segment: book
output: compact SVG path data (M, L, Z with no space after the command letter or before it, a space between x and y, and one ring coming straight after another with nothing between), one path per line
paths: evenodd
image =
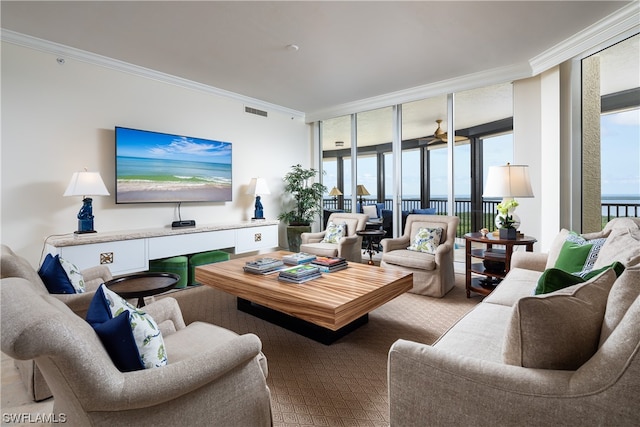
M329 257L317 256L311 263L314 265L331 266L338 265L346 263L346 259L341 257Z
M345 269L348 267L348 263L343 263L345 264L341 264L333 266L325 266L319 265L317 266L320 272L323 273L331 273Z
M322 277L322 274L318 272L319 273L307 275L300 278L296 278L283 276L279 275L278 280L285 281L285 282L294 283L298 284L303 283Z
M282 270L281 270L279 274L281 277L285 277L292 278L296 279L315 274L319 273L318 267L312 266L308 264L304 264Z
M283 266L284 264L281 260L273 258L265 257L246 262L244 267L244 271L251 273L258 274L262 274L272 272Z
M300 253L295 253L283 256L282 261L286 264L292 265L296 265L308 263L316 259L315 255L302 252L298 252Z

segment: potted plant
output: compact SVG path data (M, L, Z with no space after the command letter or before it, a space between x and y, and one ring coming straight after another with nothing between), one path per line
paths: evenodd
M287 231L287 237L290 251L298 252L300 245L300 235L304 232L311 232L310 225L314 220L322 211L322 205L321 203L323 195L326 191L326 187L320 183L316 182L310 183L309 181L317 176L319 172L314 168L305 169L299 164L293 166L283 179L285 183L284 192L290 194L292 201L292 209L282 213L277 217L288 224Z
M499 237L502 239L515 240L517 237L516 224L520 223L514 218L515 214L512 213L519 204L514 199L510 199L498 204L497 207L499 214L496 218L496 224L499 228Z

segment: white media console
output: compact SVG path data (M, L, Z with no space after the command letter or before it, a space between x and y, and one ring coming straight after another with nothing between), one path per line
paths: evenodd
M148 269L150 260L220 249L234 248L236 254L274 248L278 247L278 220L264 220L264 221L217 224L180 228L162 228L79 234L51 237L46 241L46 250L53 255L57 254L75 264L78 268L83 269L98 265L107 265L113 275L144 271Z

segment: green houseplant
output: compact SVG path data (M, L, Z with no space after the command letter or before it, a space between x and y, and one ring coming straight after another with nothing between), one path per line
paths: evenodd
M326 187L320 183L316 182L309 182L319 174L318 170L311 168L305 169L299 164L293 166L289 172L282 178L285 183L284 192L290 195L291 200L285 202L292 208L278 215L278 219L287 223L287 234L290 251L298 252L300 244L300 235L304 232L312 231L310 225L314 220L322 211L322 199L323 195L326 191Z

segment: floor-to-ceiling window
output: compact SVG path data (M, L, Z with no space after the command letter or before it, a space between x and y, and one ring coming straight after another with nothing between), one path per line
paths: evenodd
M512 100L511 83L462 92L456 99L454 151L455 208L448 206L449 188L448 166L449 162L448 141L447 94L401 105L401 132L400 211L405 214L415 209L435 208L437 213L446 214L452 211L465 217L459 234L481 228L483 223L482 177L486 166L511 161L513 154L512 123ZM396 187L393 174L394 154L392 150L392 108L388 107L323 121L321 125L323 160L327 165L324 183L330 190L334 185L343 193L342 197L325 196L325 205L351 211L352 194L360 184L367 192L362 197L365 203L383 202L387 210L393 210L393 191ZM351 161L352 144L356 144L357 154L355 166ZM357 167L356 182L352 182L351 169ZM402 221L402 215L397 215L395 220ZM479 213L475 219L471 215L474 211ZM355 140L350 139L355 132Z

